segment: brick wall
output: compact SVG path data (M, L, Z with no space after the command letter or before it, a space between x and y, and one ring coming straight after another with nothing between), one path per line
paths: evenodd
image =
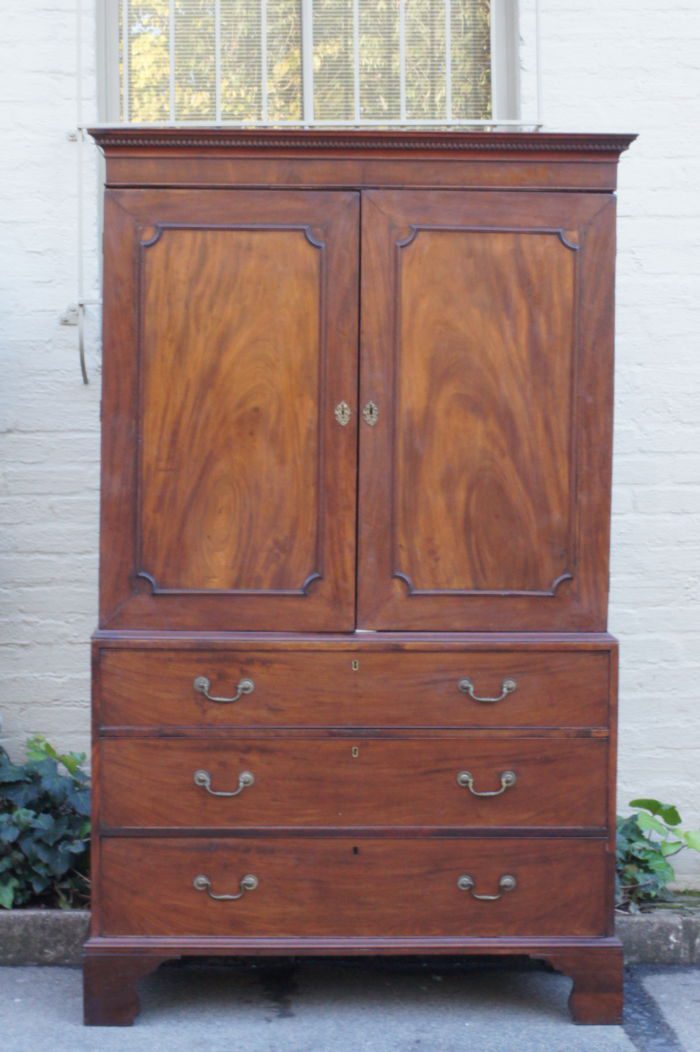
M700 10L692 0L543 0L543 81L546 125L580 131L639 131L642 136L621 163L617 319L617 378L611 628L622 642L620 777L620 803L640 792L679 802L687 820L700 827L700 480L700 255L700 135ZM76 121L74 0L25 0L4 23L5 60L0 70L3 151L0 155L0 341L3 353L0 392L0 661L0 739L17 755L27 734L40 730L65 749L88 746L89 639L96 617L99 361L94 316L88 319L90 387L80 384L75 329L59 325L60 314L75 298L76 146L65 137ZM97 296L94 151L85 149L87 296ZM83 35L87 62L85 113L94 113L92 64L94 28L86 17ZM700 863L690 856L678 866L684 882L700 885Z

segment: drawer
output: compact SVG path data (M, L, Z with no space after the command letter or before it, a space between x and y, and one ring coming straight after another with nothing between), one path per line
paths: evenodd
M324 649L315 651L179 650L102 650L100 666L99 722L102 727L195 726L274 727L355 726L546 727L602 727L608 724L609 651L445 651L413 652ZM237 699L225 702L208 700L194 685L203 678L210 696Z
M249 739L236 742L172 739L144 740L114 738L101 743L101 814L103 827L202 828L390 826L519 827L605 828L607 801L607 741L592 739L523 739L507 741L455 739Z
M608 897L608 856L604 842L584 838L472 839L295 838L232 840L113 838L101 840L101 935L281 936L588 936L604 934ZM217 900L209 895L236 895L235 899ZM501 896L489 902L474 895Z

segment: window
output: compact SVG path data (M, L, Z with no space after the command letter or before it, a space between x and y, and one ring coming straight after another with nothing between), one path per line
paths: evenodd
M105 74L103 115L106 120L133 123L233 123L249 125L439 125L518 122L517 0L109 0L105 6L105 44L109 68Z

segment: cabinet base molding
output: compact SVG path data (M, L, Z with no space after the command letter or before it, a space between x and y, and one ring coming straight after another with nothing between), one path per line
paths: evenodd
M614 1025L621 1023L623 1002L623 959L621 943L617 938L573 939L501 938L497 939L388 937L379 939L358 937L340 938L246 938L212 937L205 939L194 937L181 938L91 938L86 945L84 953L84 1023L91 1026L127 1026L132 1024L140 1009L137 983L166 961L199 956L263 956L464 955L525 956L543 962L574 981L568 1005L573 1021L580 1024Z

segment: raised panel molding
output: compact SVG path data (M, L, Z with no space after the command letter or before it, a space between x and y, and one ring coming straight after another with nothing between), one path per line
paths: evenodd
M139 228L137 270L138 313L136 350L140 382L138 393L137 421L138 433L135 448L135 468L136 490L135 513L136 563L133 575L135 582L142 582L155 595L268 596L307 596L312 585L323 579L322 480L324 462L323 407L319 407L317 432L318 452L316 471L317 487L315 563L297 589L205 589L165 587L159 584L157 578L144 567L141 513L141 499L143 492L141 456L142 445L143 395L142 389L144 370L143 360L145 313L145 280L144 257L147 250L158 244L168 231L256 231L265 232L298 231L312 247L320 252L319 284L319 357L318 390L323 393L327 353L327 285L326 246L322 228L306 224L206 223L161 222Z
M579 356L579 312L578 308L580 275L579 267L575 264L574 279L574 295L571 358L571 423L569 447L569 467L570 491L568 533L568 556L564 561L566 565L558 575L540 589L422 589L416 587L409 573L399 568L397 545L397 456L391 457L391 534L393 577L403 583L408 597L430 596L555 597L559 588L574 579L577 556L577 527L576 518L577 496L577 453L576 442L577 364ZM580 231L565 230L559 227L537 227L419 224L410 224L406 232L396 231L401 235L395 240L394 273L395 304L392 401L393 405L393 434L399 434L399 387L398 383L401 352L401 267L403 250L414 244L421 232L496 234L551 235L558 239L565 249L577 253L582 247L585 235L585 224Z

